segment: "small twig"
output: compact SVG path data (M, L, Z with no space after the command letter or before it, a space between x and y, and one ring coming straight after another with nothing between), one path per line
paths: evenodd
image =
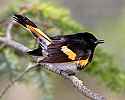
M37 64L29 65L17 78L9 83L3 90L0 94L0 98L4 97L2 96L5 95L6 92L18 81L28 72L33 69L37 67L38 66L39 66L38 62Z
M11 31L13 26L15 22L11 20L11 22L9 22L7 27L6 34L6 38L10 40L11 38L12 40L12 35Z
M32 50L28 48L22 44L17 42L13 40L10 40L5 37L0 37L0 43L2 43L12 48L14 48L14 49L19 51L25 54L27 51Z

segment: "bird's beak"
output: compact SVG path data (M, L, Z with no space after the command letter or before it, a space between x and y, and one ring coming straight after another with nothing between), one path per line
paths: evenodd
M105 43L104 42L104 40L98 40L94 43L97 44Z

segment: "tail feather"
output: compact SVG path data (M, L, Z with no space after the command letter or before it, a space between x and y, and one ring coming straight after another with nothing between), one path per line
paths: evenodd
M27 25L29 25L35 28L37 28L37 26L31 21L26 17L18 14L15 14L13 18L16 20L14 21L16 21L22 25L27 28Z
M14 18L14 20L25 27L26 27L26 29L33 33L33 35L37 38L41 39L42 41L43 42L48 45L51 44L51 39L44 33L39 29L37 27L33 22L26 17L18 14L15 14L13 18Z

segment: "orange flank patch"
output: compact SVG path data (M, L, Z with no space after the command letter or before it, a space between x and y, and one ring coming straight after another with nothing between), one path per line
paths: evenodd
M74 60L76 59L76 54L66 46L62 46L61 48L61 52L62 50L64 54L65 53L68 57L69 59Z
M51 42L52 40L44 33L39 29L37 28L35 28L29 25L26 25L28 30L34 33L35 33L36 36L41 37L41 36L46 39L46 41L48 45L52 43Z
M85 66L88 64L88 59L84 60L80 60L75 62L80 65L82 66L80 67Z

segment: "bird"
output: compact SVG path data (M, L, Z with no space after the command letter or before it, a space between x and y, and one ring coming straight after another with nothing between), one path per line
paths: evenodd
M38 62L41 63L66 63L71 62L76 64L77 65L77 69L80 70L84 69L88 64L92 61L95 49L98 44L104 43L104 40L100 39L97 39L92 33L88 32L80 32L68 35L60 35L52 37L49 36L45 33L40 30L34 22L33 22L28 18L24 16L19 14L15 14L13 17L15 21L22 25L29 31L32 33L38 44L39 45L38 48L32 50L27 52L29 55L38 56L44 56L43 53L44 50L47 53L45 57Z

